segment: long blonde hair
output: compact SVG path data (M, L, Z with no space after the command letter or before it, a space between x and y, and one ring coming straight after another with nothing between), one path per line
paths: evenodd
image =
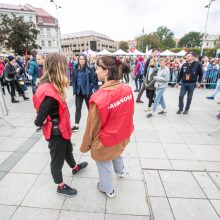
M67 88L69 85L69 81L67 77L67 70L68 66L67 65L67 61L66 57L57 53L52 53L47 56L44 63L44 67L43 74L40 80L41 85L42 84L48 82L53 83L59 92L63 100L65 100L67 95Z

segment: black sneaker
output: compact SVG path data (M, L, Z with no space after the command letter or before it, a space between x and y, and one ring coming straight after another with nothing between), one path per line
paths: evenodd
M78 164L77 165L72 171L73 174L75 174L81 170L82 169L86 168L88 165L88 163L87 162L83 162Z
M186 110L182 113L184 114L188 114L188 110Z
M72 128L72 132L73 131L75 132L79 130L79 127L73 126Z
M158 114L164 114L168 113L164 110L160 110L162 111L158 112Z
M60 194L64 195L65 196L75 196L77 194L77 190L72 188L65 184L64 185L62 188L58 186L57 189L57 193Z
M177 114L181 114L182 112L183 111L179 109L176 113Z
M146 115L146 118L149 118L153 116L153 115L154 114L150 113Z

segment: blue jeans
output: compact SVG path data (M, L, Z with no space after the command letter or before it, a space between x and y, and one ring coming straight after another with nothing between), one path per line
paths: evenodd
M162 109L166 109L166 106L163 95L166 89L167 88L158 88L156 91L156 96L154 100L153 108L153 112L155 112L159 104L161 104L162 108Z
M181 86L179 97L179 110L183 111L184 105L184 100L183 102L185 94L187 93L187 101L185 109L186 110L188 111L190 107L191 103L194 90L196 86L196 83L182 83Z
M135 82L136 90L140 90L142 83L143 75L139 74L137 74L135 78ZM138 83L139 81L139 85L138 87Z
M211 97L215 97L215 96L220 90L220 79L218 79L217 84L215 88L214 92L211 96Z

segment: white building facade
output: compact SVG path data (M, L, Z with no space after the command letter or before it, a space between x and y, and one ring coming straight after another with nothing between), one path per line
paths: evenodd
M220 37L220 35L208 35L206 36L205 37L203 43L203 48L215 48L218 41L219 41Z

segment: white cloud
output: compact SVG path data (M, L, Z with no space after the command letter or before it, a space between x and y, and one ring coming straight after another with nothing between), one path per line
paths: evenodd
M62 34L86 30L93 30L107 35L115 40L123 40L132 39L141 33L143 25L146 33L155 31L158 26L165 25L173 31L177 37L181 37L186 33L190 31L199 31L203 32L205 23L207 9L203 8L210 0L147 0L87 0L82 1L74 0L60 0L59 2L62 7L59 11L59 20ZM211 34L220 34L220 0L215 0L211 5L207 30ZM37 7L42 7L54 16L56 16L56 10L54 5L48 0L21 0L20 1L22 4L29 3ZM19 0L8 0L7 3L12 4L18 4Z

